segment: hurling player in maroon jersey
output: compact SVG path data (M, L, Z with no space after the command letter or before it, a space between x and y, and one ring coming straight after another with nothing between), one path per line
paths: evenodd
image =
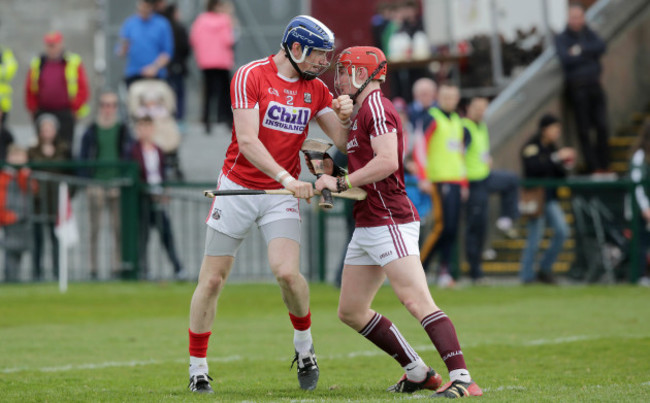
M299 198L308 199L314 195L313 184L296 179L300 172L300 147L307 136L309 120L314 119L339 148L344 149L348 130L340 122L349 120L353 106L348 95L334 99L326 85L316 77L329 67L334 47L334 35L323 23L311 17L302 15L292 19L285 30L282 41L282 49L276 54L247 64L239 68L231 83L231 95L234 120L232 138L218 181L217 189L230 190L261 189L287 189L294 193L290 196L266 195L255 196L243 195L214 198L208 218L204 257L190 309L189 343L190 361L190 390L199 393L212 393L206 355L219 294L228 276L238 250L253 224L258 226L267 243L269 265L278 283L294 329L293 340L298 381L301 389L312 390L318 385L319 373L311 333L311 317L309 305L309 287L299 268L300 238L300 223Z
M391 356L404 368L405 374L389 391L410 393L422 389L438 390L434 396L447 397L480 396L483 392L471 378L466 366L453 324L447 316L433 301L419 257L418 241L419 233L419 216L405 192L403 165L403 135L400 118L392 103L381 94L380 85L385 79L387 70L385 57L381 50L373 47L358 46L345 49L337 59L335 86L339 94L350 94L356 102L347 144L349 175L337 177L323 175L316 183L316 188L342 191L357 185L368 193L366 200L355 202L354 215L356 228L347 250L343 272L338 313L340 319ZM448 368L451 381L440 388L442 377L424 363L390 320L370 308L375 295L387 276L402 305L420 322Z

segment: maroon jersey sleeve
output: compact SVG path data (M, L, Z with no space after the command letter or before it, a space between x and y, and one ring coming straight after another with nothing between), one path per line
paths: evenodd
M384 99L378 91L370 95L368 101L368 106L371 113L366 115L367 122L365 122L368 131L368 135L372 138L382 135L389 132L397 132L398 124L397 120L399 118L392 105L385 97Z

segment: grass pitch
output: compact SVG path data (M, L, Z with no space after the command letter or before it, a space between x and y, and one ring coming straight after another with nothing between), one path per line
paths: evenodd
M313 392L299 391L294 369L288 370L293 354L292 329L276 285L228 285L222 295L208 354L215 396L193 396L187 389L187 317L193 284L114 283L110 284L72 284L67 294L60 296L55 285L0 285L0 402L44 402L273 401L388 401L427 397L431 394L422 392L409 396L389 394L383 391L401 376L402 371L397 363L336 319L338 290L326 285L312 285L313 334L321 371L319 387ZM650 290L634 287L531 287L482 287L453 290L433 290L435 299L455 323L471 374L485 392L481 401L650 401ZM381 288L373 307L394 322L427 363L449 378L443 364L418 322L409 316L388 287Z

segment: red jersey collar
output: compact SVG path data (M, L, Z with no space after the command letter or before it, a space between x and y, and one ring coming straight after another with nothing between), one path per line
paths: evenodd
M272 55L268 57L268 59L272 68L276 75L277 76L284 81L291 83L294 83L300 80L300 77L292 78L287 77L281 74L278 69L273 59L274 55Z

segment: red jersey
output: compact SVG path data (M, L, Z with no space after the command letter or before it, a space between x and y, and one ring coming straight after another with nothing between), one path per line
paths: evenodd
M308 133L308 124L311 119L329 111L333 97L326 85L320 80L289 79L280 75L272 57L255 61L239 68L231 82L232 109L259 109L259 138L276 162L289 172L295 179L299 176L301 167L299 151ZM239 150L235 128L233 124L231 145L227 149L226 157L222 170L223 174L235 183L251 189L282 189L282 185L255 167Z
M401 120L392 103L382 95L380 89L370 93L361 106L353 120L347 142L348 168L351 173L365 166L375 155L371 145L372 138L391 132L397 133L399 167L394 173L380 181L374 183L361 186L367 193L367 199L355 203L353 211L356 227L371 227L409 223L419 221L419 217L415 208L406 193L404 182L404 170L402 158L404 145Z

